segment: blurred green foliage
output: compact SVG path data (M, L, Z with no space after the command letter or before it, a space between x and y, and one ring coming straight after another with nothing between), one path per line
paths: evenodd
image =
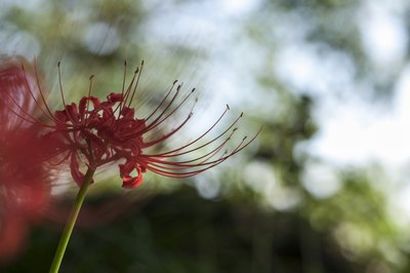
M72 239L61 272L151 272L239 272L363 272L363 265L359 262L350 261L339 254L340 249L336 241L325 231L316 231L305 218L297 213L277 213L260 209L256 204L224 200L214 201L201 199L190 187L185 187L178 192L158 195L145 204L135 203L124 215L109 223L88 229L78 228ZM32 233L32 240L25 253L14 267L8 268L6 272L47 272L48 262L53 254L53 247L59 235L59 231L45 226ZM109 199L97 200L102 203L111 201Z

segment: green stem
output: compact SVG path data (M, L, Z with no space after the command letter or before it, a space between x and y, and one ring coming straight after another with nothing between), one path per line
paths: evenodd
M78 216L84 200L89 186L92 182L95 170L89 168L86 173L81 187L76 197L75 202L67 222L60 239L51 267L49 273L58 273L63 258L69 241Z

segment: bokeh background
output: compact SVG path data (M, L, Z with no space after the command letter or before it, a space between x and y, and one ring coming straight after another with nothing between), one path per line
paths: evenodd
M30 59L36 58L46 80L52 101L58 83L57 62L61 60L65 93L72 98L85 95L90 74L95 74L94 91L102 96L121 87L125 59L131 71L144 58L145 68L140 87L141 93L136 102L143 111L157 102L175 78L184 81L186 89L197 87L200 92L200 103L195 112L198 119L177 138L187 138L207 127L228 102L234 115L244 111L245 117L240 127L241 133L252 136L261 125L263 130L259 138L240 155L204 174L182 181L147 175L143 186L133 191L122 191L117 173L102 174L88 198L87 207L73 236L60 272L118 272L287 273L362 272L371 273L410 272L410 68L409 64L410 2L406 0L145 0L97 0L87 1L65 0L0 0L0 54L25 56ZM69 209L76 187L64 181L54 191L62 215L52 215L33 229L20 255L0 267L0 272L47 272L62 228L65 208ZM59 180L70 180L69 174ZM55 99L55 106L62 103Z

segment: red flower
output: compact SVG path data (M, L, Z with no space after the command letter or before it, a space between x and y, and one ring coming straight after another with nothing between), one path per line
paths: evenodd
M0 258L9 257L19 250L29 225L40 217L48 203L50 190L48 182L48 173L44 168L46 145L39 137L39 130L24 118L15 115L33 115L36 104L33 100L39 92L33 70L25 71L21 64L25 64L29 69L31 67L21 58L5 59L0 62L0 141L1 145L0 152Z
M35 222L43 215L48 204L50 192L50 186L48 182L48 174L43 165L41 160L37 157L41 151L41 143L36 140L37 129L31 128L22 128L11 131L2 131L0 135L2 146L0 149L0 251L0 257L9 257L16 253L20 248L30 224Z
M218 125L229 109L228 105L214 124L200 136L184 145L165 152L150 153L146 150L152 150L166 144L167 140L176 134L193 116L192 110L178 126L166 133L162 133L164 127L170 119L185 104L189 102L194 90L190 92L177 102L180 96L181 86L175 81L170 89L163 99L152 113L144 117L138 117L132 105L141 74L141 69L137 69L127 88L123 87L121 92L110 93L103 101L91 95L91 88L92 78L90 78L89 94L76 103L66 104L62 88L60 73L60 88L64 109L52 112L44 100L36 101L40 112L44 113L49 117L50 123L39 123L46 128L51 128L45 138L55 143L59 142L55 149L61 154L62 161L69 160L71 173L75 181L80 185L84 177L83 166L95 170L99 167L107 164L122 161L119 165L120 176L123 181L123 187L134 188L141 184L143 180L143 173L148 170L164 176L179 178L184 178L192 176L214 167L240 151L252 142L256 136L246 142L246 137L230 151L224 151L225 146L236 131L235 125L243 115L238 116L222 133L207 142L203 140L208 133ZM202 156L193 156L184 160L178 159L202 151Z
M84 175L80 170L80 158L88 168L95 169L103 165L121 160L125 161L119 167L120 175L123 181L123 187L134 188L141 184L143 180L143 173L148 170L164 176L179 178L186 178L200 173L221 163L247 146L255 137L246 142L246 137L234 148L229 152L223 153L223 149L236 130L235 125L239 120L242 114L237 118L220 134L211 140L201 144L199 142L218 124L229 109L228 105L214 124L200 136L186 144L168 151L159 153L147 153L146 149L162 145L171 137L177 133L193 116L192 110L177 127L166 133L159 134L159 126L165 124L193 95L195 88L176 103L180 93L181 85L176 86L176 80L161 102L151 114L143 118L138 118L134 110L131 106L136 93L141 70L137 69L127 89L119 93L110 93L104 101L89 95L81 99L78 105L73 103L64 106L64 110L56 111L52 118L54 125L53 136L58 135L62 136L64 149L66 153L65 157L70 159L70 164L72 176L78 184L82 183ZM200 156L194 156L186 160L178 160L179 157L189 155L199 151L204 151L209 148L211 149ZM210 146L219 141L215 148Z

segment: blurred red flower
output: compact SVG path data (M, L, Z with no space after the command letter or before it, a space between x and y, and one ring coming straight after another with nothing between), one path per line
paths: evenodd
M15 57L0 60L0 184L0 258L4 259L13 256L21 247L29 225L40 218L48 204L50 189L48 182L49 176L44 166L46 157L45 152L50 148L41 140L38 128L32 122L28 122L26 118L19 117L18 113L26 115L34 115L36 104L34 99L40 94L36 77L31 65L22 58ZM24 67L28 68L27 72Z

